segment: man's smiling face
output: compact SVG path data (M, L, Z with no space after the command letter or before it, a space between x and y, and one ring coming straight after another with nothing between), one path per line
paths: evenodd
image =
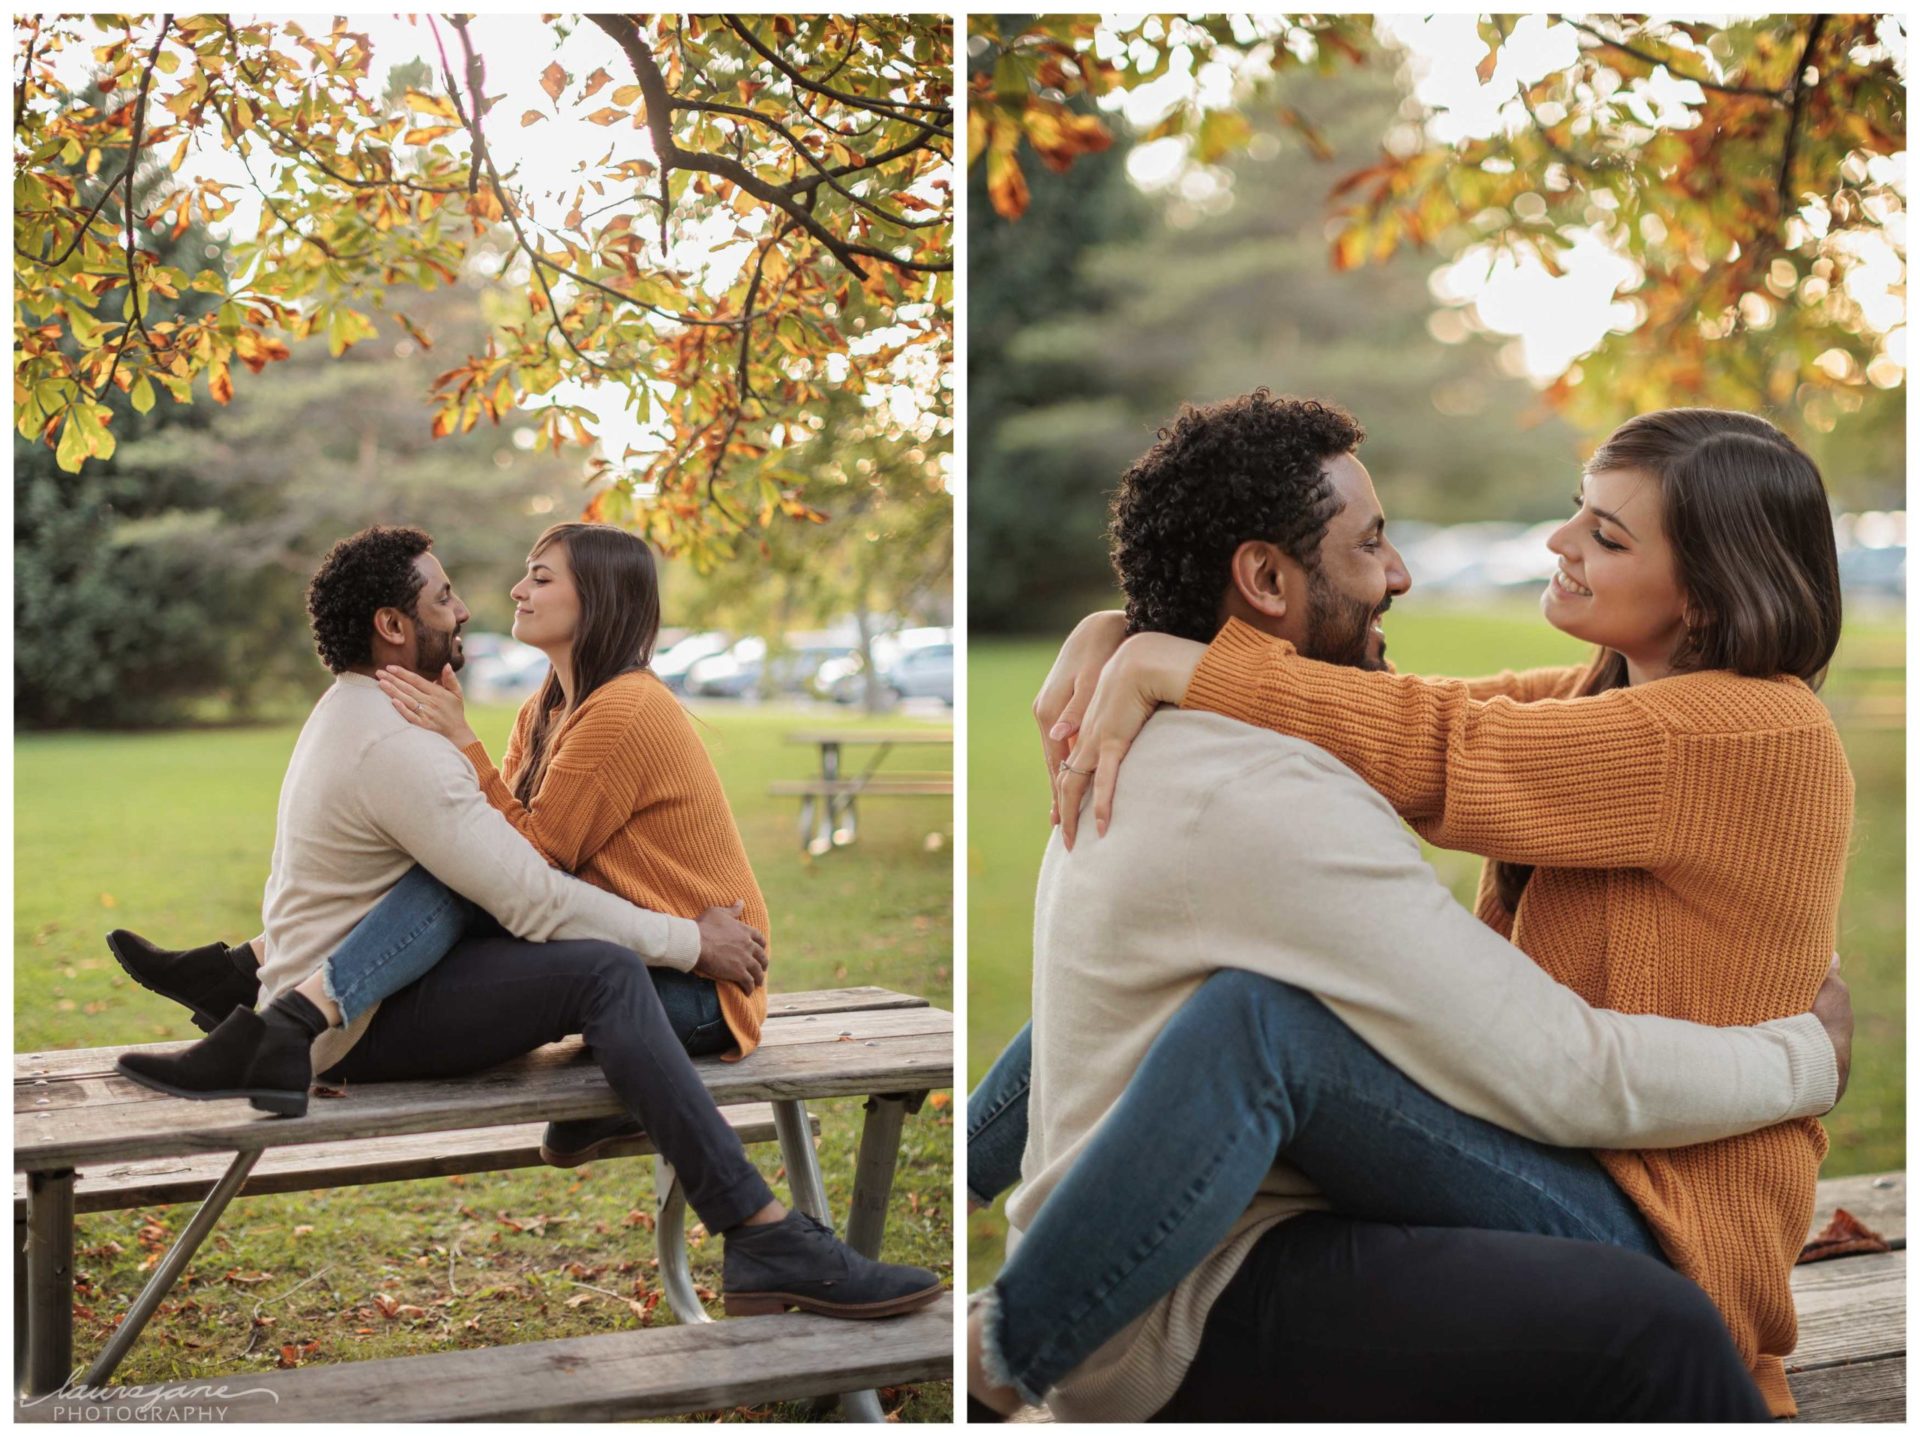
M415 568L423 580L414 602L415 656L411 668L423 677L437 680L443 668L449 665L457 672L464 665L464 653L459 631L472 616L451 588L451 582L437 558L429 551L415 559Z
M1340 507L1330 520L1318 550L1317 564L1310 571L1286 561L1298 573L1287 576L1302 585L1307 602L1296 620L1294 606L1289 605L1289 637L1304 656L1327 662L1373 670L1385 669L1386 640L1380 620L1395 597L1408 591L1411 582L1402 558L1385 535L1386 519L1365 466L1351 452L1326 459L1322 471L1333 485Z

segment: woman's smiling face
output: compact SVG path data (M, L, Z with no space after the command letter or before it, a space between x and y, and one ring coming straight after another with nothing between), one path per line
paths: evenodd
M1560 559L1558 570L1541 597L1546 620L1570 635L1616 651L1627 660L1631 682L1664 676L1685 633L1687 596L1679 580L1675 554L1666 534L1659 482L1640 469L1613 469L1586 474L1573 517L1550 537L1548 547Z
M545 650L571 645L578 623L581 600L573 580L565 542L553 542L529 558L527 575L509 592L516 606L511 632L518 641Z

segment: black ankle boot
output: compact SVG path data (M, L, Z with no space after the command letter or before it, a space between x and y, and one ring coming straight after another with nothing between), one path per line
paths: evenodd
M258 1109L284 1116L302 1117L307 1109L311 1069L308 1039L295 1028L269 1023L250 1009L237 1007L207 1037L176 1054L125 1054L115 1064L119 1074L145 1087L174 1096L193 1099L246 1098Z
M107 934L107 945L122 969L139 985L192 1010L192 1020L202 1031L211 1033L235 1007L253 1008L260 996L257 969L249 973L234 962L227 944L217 942L186 950L166 950L127 930L119 929Z

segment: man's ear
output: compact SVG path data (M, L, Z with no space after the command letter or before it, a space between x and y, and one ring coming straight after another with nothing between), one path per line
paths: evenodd
M1287 576L1279 546L1267 541L1247 541L1237 547L1231 559L1230 578L1232 589L1242 603L1258 615L1275 620L1285 619L1288 603Z
M384 607L377 610L373 619L375 635L390 644L400 645L408 641L407 618L401 610L393 607Z

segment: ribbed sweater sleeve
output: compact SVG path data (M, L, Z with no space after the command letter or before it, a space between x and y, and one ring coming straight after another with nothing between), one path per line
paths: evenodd
M1289 644L1231 619L1209 647L1188 688L1183 707L1210 711L1315 743L1354 768L1432 843L1500 860L1560 867L1651 867L1657 864L1668 821L1672 736L1656 715L1628 689L1572 701L1519 702L1511 698L1474 699L1469 683L1370 672L1303 659Z
M1482 701L1502 697L1525 703L1553 697L1564 697L1570 694L1574 685L1586 671L1586 666L1560 666L1534 669L1516 672L1508 670L1492 675L1461 679L1473 699Z
M1564 1147L1673 1148L1732 1136L1831 1108L1838 1079L1834 1049L1811 1013L1748 1027L1719 1027L1597 1008L1558 982L1453 901L1405 830L1378 798L1324 761L1285 754L1249 765L1221 783L1166 853L1183 873L1193 949L1311 991L1379 1053L1445 1102L1536 1141Z

